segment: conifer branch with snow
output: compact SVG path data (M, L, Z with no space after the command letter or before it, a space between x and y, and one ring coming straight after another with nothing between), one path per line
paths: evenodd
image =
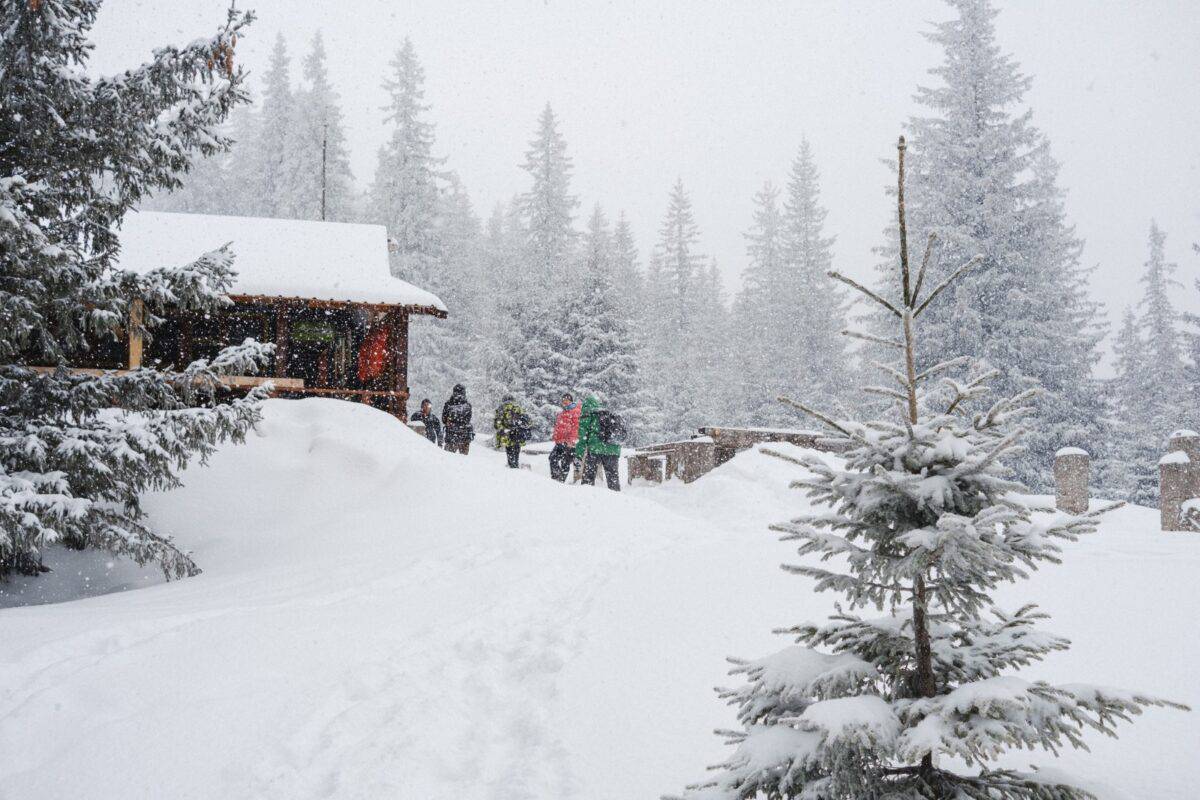
M192 458L205 459L221 441L242 439L257 419L263 388L228 402L218 402L221 375L250 373L270 355L270 347L250 341L174 373L143 369L94 376L69 369L101 341L119 339L126 325L151 336L166 306L206 314L227 305L234 272L228 247L198 255L197 261L138 275L115 268L122 217L151 191L176 189L196 155L214 155L231 144L218 128L234 106L244 101L241 70L234 62L235 43L253 16L232 10L215 35L180 48L159 48L150 62L114 77L92 79L86 69L91 46L87 36L99 9L96 0L7 1L0 4L5 65L0 72L0 233L0 523L0 572L38 573L47 546L100 547L143 563L157 562L169 578L192 574L198 567L165 538L144 526L139 497L144 491L178 486L177 472ZM139 302L146 309L140 320L130 312Z
M799 644L762 659L732 662L743 685L718 692L737 709L742 730L720 732L735 749L712 779L687 788L686 800L748 800L752 798L974 798L992 800L1081 800L1092 795L1060 777L992 768L994 759L1012 749L1083 747L1089 729L1107 734L1148 706L1183 706L1143 693L1074 684L1056 686L1011 675L1070 643L1035 627L1045 617L1030 603L1012 613L994 607L993 590L1061 557L1061 544L1095 532L1099 511L1079 516L1035 512L1021 500L1022 485L1009 478L1003 461L1020 452L1023 432L1013 424L1028 413L1032 390L993 403L986 411L970 412L963 401L980 397L996 370L977 364L965 384L946 377L933 389L924 385L941 367L916 372L917 313L939 290L921 296L906 265L903 138L898 151L899 304L895 322L904 343L901 364L887 373L904 378L891 414L868 423L836 420L801 403L790 403L830 427L845 449L843 467L810 454L796 460L807 472L792 484L828 510L802 515L774 527L805 556L815 556L830 566L788 565L785 570L813 579L816 591L838 591L846 602L825 625L804 624L780 632L795 636ZM860 616L869 607L877 616Z

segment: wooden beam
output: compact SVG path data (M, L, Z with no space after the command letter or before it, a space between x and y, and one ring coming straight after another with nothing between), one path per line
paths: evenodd
M311 298L299 298L258 295L229 295L230 299L239 304L256 304L277 307L338 309L363 308L376 312L389 312L395 310L402 310L411 313L433 316L437 318L447 318L447 312L432 306L426 306L349 301L326 300Z
M128 353L127 367L131 370L135 370L141 368L143 360L144 341L142 333L144 324L144 306L141 299L134 299L131 303L129 309L129 319L127 325Z
M262 376L239 376L223 376L219 379L226 386L237 389L248 389L270 383L279 391L312 391L306 389L303 379L293 378L278 378ZM68 368L69 373L94 376L102 376L107 374L122 375L129 374L133 370L125 369L108 370L96 368ZM31 366L27 368L36 372L49 374L54 372L57 368L49 366Z

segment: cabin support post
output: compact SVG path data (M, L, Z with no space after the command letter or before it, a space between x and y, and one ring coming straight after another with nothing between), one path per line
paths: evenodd
M275 377L280 378L286 377L289 349L289 323L288 306L279 303L276 307L276 340L275 363Z
M407 350L408 314L404 309L398 309L390 315L390 331L389 350L392 356L389 365L392 371L392 389L397 394L389 399L388 410L403 421L407 419L408 386L407 382L408 356Z
M129 307L129 317L127 325L128 353L127 357L129 370L140 369L142 365L144 344L142 333L144 325L144 308L143 301L139 298L132 301Z

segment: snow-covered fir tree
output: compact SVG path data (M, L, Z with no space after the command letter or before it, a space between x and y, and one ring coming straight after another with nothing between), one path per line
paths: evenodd
M261 105L258 112L255 134L245 155L247 168L246 180L249 191L246 195L248 213L254 216L287 217L291 214L291 202L288 191L293 173L292 129L295 119L295 100L291 83L290 58L284 36L280 32L276 37L264 79L264 86Z
M369 192L372 220L384 225L395 247L391 258L392 274L440 295L451 287L442 284L447 271L442 234L444 204L442 194L447 176L443 170L444 159L434 156L435 136L434 125L425 118L430 107L424 100L424 72L411 41L406 38L389 65L390 71L384 83L389 97L385 123L391 126L391 135L380 151L374 181ZM434 318L422 317L411 321L410 383L420 386L442 386L440 376L444 365L453 358L456 346L449 328Z
M653 390L653 382L649 375L653 330L647 298L646 277L641 269L639 256L631 226L624 211L620 211L612 235L612 274L617 289L616 296L622 316L629 321L632 352L636 354L639 377L636 395L628 403L626 408L631 417L632 445L666 440L668 434L665 417Z
M944 51L944 62L930 72L939 83L919 89L915 99L929 114L909 120L912 184L909 201L909 232L915 243L937 234L941 259L929 266L929 276L936 281L954 264L978 252L986 257L974 281L949 288L949 296L928 315L918 364L927 365L968 353L998 366L998 390L1009 395L1036 384L1046 390L1026 452L1013 456L1012 465L1021 479L1039 489L1046 489L1054 451L1066 445L1081 446L1096 455L1105 437L1099 422L1104 412L1092 368L1098 357L1098 307L1088 297L1079 258L1081 244L1066 221L1046 138L1032 125L1030 112L1020 108L1030 81L996 43L995 10L989 0L947 0L956 15L926 35ZM894 245L884 251L888 258L895 257Z
M482 378L477 391L480 408L495 407L506 392L522 398L526 394L520 359L523 344L519 324L522 307L521 294L523 261L526 235L518 203L516 199L507 204L497 204L488 220L482 248L483 273L479 288L483 316L479 319L477 345L472 357L475 371Z
M1127 307L1113 345L1116 375L1109 383L1110 423L1113 439L1109 457L1101 466L1105 473L1102 477L1105 488L1114 495L1138 504L1155 505L1158 494L1158 460L1161 448L1157 441L1166 435L1155 436L1145 410L1145 399L1151 395L1146 373L1147 353L1146 344L1133 309Z
M623 209L618 214L612 236L613 279L620 288L619 295L623 304L623 312L629 319L634 320L642 327L644 306L645 278L640 267L639 255L631 226Z
M547 435L558 409L558 401L578 371L578 353L571 343L571 332L561 328L561 308L575 279L573 272L578 234L572 225L578 200L570 191L572 163L552 108L547 104L539 117L538 130L526 153L522 168L532 179L531 187L518 198L526 235L524 267L513 284L516 294L513 303L521 338L518 360L524 391L522 399L534 423L536 435Z
M454 385L461 382L474 392L482 385L481 337L485 336L493 311L490 292L484 272L484 252L481 227L465 188L453 173L446 175L446 185L440 196L439 222L440 260L437 293L452 311L448 318L423 327L422 334L435 337L421 349L426 355L419 372L410 371L410 389L424 397L446 399Z
M1142 400L1142 412L1151 430L1160 438L1159 445L1164 445L1167 437L1172 430L1191 423L1195 412L1184 407L1186 394L1184 357L1180 330L1182 319L1170 296L1184 286L1173 278L1177 265L1167 260L1165 254L1166 234L1152 221L1148 237L1149 250L1142 277L1143 294L1138 306L1140 327L1145 339L1145 362L1142 366L1145 394Z
M781 425L795 423L773 399L781 393L806 401L827 403L835 401L845 384L847 353L841 333L845 326L845 304L840 292L825 274L832 266L832 237L824 236L823 225L827 213L819 201L819 175L806 139L791 167L785 201L781 207L778 190L769 184L756 195L753 227L746 233L749 264L743 274L743 287L734 306L739 347L735 359L741 366L738 419L758 425Z
M437 269L439 250L438 236L439 182L443 160L433 155L435 139L434 126L425 118L430 106L424 102L424 72L411 41L407 38L389 64L391 71L383 83L389 97L384 124L391 125L391 136L379 152L375 178L370 190L370 203L376 221L385 226L396 247L392 257L393 274L421 286L428 286Z
M734 419L737 412L736 403L735 340L732 319L722 276L717 261L713 257L700 273L697 284L693 346L697 371L692 374L692 390L698 400L698 421L683 433L694 434L701 425L723 425Z
M353 181L338 95L329 82L323 38L319 30L314 36L310 51L303 63L304 85L293 96L293 117L289 131L285 182L281 192L280 207L286 209L289 217L297 219L347 221L354 215Z
M795 397L823 398L826 403L841 399L848 375L845 341L841 335L846 326L846 300L841 290L827 275L832 266L834 237L825 235L825 221L828 212L820 203L820 176L808 141L804 138L790 171L784 206L783 225L784 260L786 283L780 288L793 307L792 328L796 333L793 361L792 384Z
M177 471L194 457L205 458L221 440L240 440L258 418L258 392L222 405L213 402L221 373L244 374L267 356L270 348L248 341L174 374L145 369L95 376L70 370L97 342L119 338L127 325L153 332L166 305L203 314L221 307L233 278L232 253L224 248L141 275L115 269L122 217L151 191L173 189L197 156L212 156L230 144L218 131L234 105L245 100L242 71L233 63L236 38L251 16L234 10L214 35L185 46L156 49L153 60L112 77L92 77L88 65L92 45L88 38L100 4L94 0L2 1L6 56L0 95L0 221L4 244L0 249L0 445L0 572L38 572L47 546L99 547L143 563L158 562L169 578L197 572L192 559L146 525L138 497L145 491L178 486Z
M144 199L138 207L143 210L245 216L254 214L260 203L248 178L252 173L253 144L258 132L258 114L250 101L233 109L227 121L218 128L219 134L230 142L230 146L209 156L196 159L188 172L180 177L180 185L168 191L158 191Z
M618 279L617 243L601 208L597 204L589 220L583 242L583 260L580 281L565 305L564 329L571 335L570 345L578 355L578 374L570 385L578 395L593 393L601 397L609 409L621 415L630 433L630 443L647 440L660 426L652 400L639 372L642 342L635 334L635 322L629 311L625 296L626 288Z
M1183 333L1184 348L1187 356L1187 363L1185 367L1185 386L1188 393L1188 401L1194 407L1200 404L1200 315L1188 312L1184 314L1185 327ZM1192 244L1192 250L1196 256L1200 258L1200 244ZM1200 279L1196 279L1194 285L1195 290L1200 293Z
M647 276L645 297L650 338L648 369L653 394L665 420L666 432L673 436L689 435L705 422L706 398L699 396L694 383L700 373L700 349L697 337L697 322L704 311L700 288L706 260L698 251L699 235L690 200L680 179L670 192L668 206Z
M1085 730L1112 734L1115 725L1149 706L1174 704L1140 693L1083 684L1054 685L1012 673L1070 645L1066 639L1036 629L1044 615L1029 603L1011 612L994 607L991 593L1001 584L1027 577L1027 571L1060 560L1061 544L1096 531L1098 511L1082 516L1036 513L1020 499L1024 487L1006 477L1005 460L1019 450L1024 431L1018 426L1038 390L1028 389L969 412L999 372L976 361L963 382L945 377L958 360L918 370L916 354L927 313L949 294L948 287L984 258L956 264L939 280L909 261L903 221L903 169L901 165L899 264L894 269L894 303L843 278L893 318L891 335L876 342L897 356L878 390L895 404L888 416L866 423L836 420L802 404L794 404L831 430L831 441L844 446L844 467L811 453L798 458L777 453L806 471L792 486L803 489L820 509L774 527L805 556L820 556L822 567L807 563L785 568L845 597L836 614L824 624L804 623L787 630L799 643L757 660L731 660L742 685L720 692L737 710L741 730L723 732L734 751L713 778L686 791L689 800L748 800L752 798L892 799L1084 800L1093 796L1059 774L994 768L994 761L1013 749L1082 747Z
M1170 295L1183 286L1172 278L1176 266L1165 257L1165 233L1152 221L1149 234L1149 252L1140 281L1144 288L1136 313L1127 309L1114 345L1116 376L1111 382L1110 403L1113 421L1113 491L1138 504L1156 505L1158 500L1158 461L1173 430L1197 425L1197 413L1188 401L1187 371L1181 328L1183 317L1174 307Z
M778 189L768 181L755 195L752 227L745 233L749 262L742 275L742 287L735 300L733 314L739 334L733 366L738 379L736 390L738 419L756 425L776 425L782 423L786 414L775 399L780 393L795 397L791 358L777 359L781 352L789 355L794 352L791 332L780 341L780 331L792 330L784 289L783 221Z

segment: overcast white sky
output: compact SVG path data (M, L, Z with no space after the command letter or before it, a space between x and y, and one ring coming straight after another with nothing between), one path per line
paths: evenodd
M582 217L598 201L611 213L627 210L646 255L654 239L670 185L681 176L691 193L706 252L717 257L733 289L745 260L742 233L749 224L752 195L767 178L781 184L802 135L810 139L823 174L823 190L840 269L864 275L891 210L882 190L891 177L882 163L913 106L911 95L940 55L919 33L952 12L936 0L832 2L585 2L581 0L498 0L490 2L359 0L238 0L260 17L236 53L258 86L275 33L284 32L294 57L294 72L316 29L324 32L333 80L342 94L356 178L365 186L373 173L375 153L384 138L381 83L391 56L406 35L412 38L427 74L426 90L441 152L466 183L481 215L527 185L519 165L541 107L549 100L558 113L574 164ZM1188 289L1180 301L1199 311L1200 258L1189 249L1200 236L1200 6L1189 0L1000 2L999 41L1035 80L1027 100L1061 164L1070 217L1086 241L1085 264L1098 266L1092 290L1116 314L1135 297L1151 217L1168 232L1167 249ZM97 26L95 66L107 73L140 60L159 44L184 42L210 31L223 16L227 0L106 0Z

